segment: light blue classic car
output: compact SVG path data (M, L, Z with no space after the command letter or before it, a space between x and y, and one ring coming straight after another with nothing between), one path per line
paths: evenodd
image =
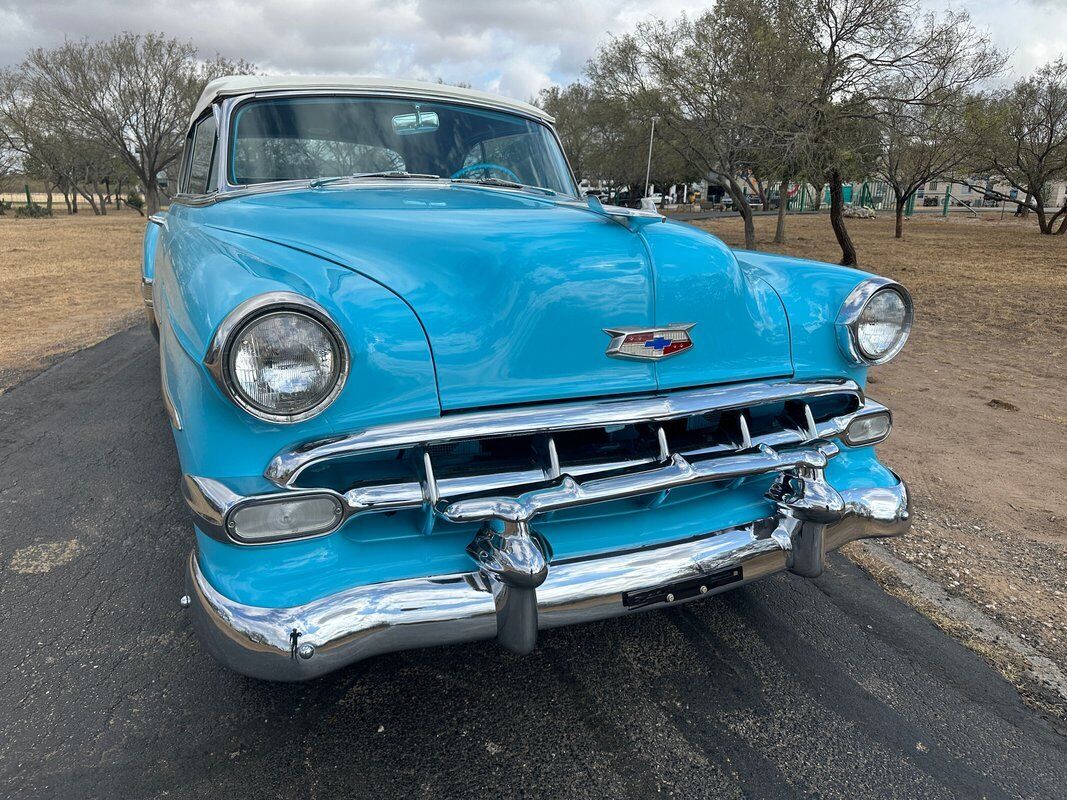
M492 638L518 654L534 649L540 629L668 607L735 588L780 571L819 576L827 552L857 538L901 534L911 521L906 486L877 457L873 446L891 433L891 413L863 392L868 365L889 361L905 345L914 313L907 291L889 280L826 264L730 249L712 235L649 212L609 207L581 197L548 115L532 105L443 85L373 79L231 77L210 83L193 113L175 201L145 232L143 290L150 323L159 340L163 400L177 447L196 539L188 564L186 605L205 648L224 664L256 678L301 681L382 652Z

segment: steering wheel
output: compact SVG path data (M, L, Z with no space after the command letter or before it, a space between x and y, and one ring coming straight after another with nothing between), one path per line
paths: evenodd
M453 179L463 177L475 171L493 169L505 174L512 180L517 183L523 182L519 178L516 173L504 166L490 162L481 162L461 168L451 175Z

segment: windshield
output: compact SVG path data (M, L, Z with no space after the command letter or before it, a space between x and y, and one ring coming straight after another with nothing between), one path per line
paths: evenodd
M305 180L385 172L401 177L407 173L495 183L507 182L545 188L562 194L576 195L574 183L557 141L546 125L517 115L453 104L395 99L394 98L332 97L286 97L248 101L239 107L233 119L228 181L235 186L285 180Z

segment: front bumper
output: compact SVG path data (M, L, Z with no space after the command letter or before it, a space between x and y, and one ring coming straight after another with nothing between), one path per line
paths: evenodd
M835 492L825 481L820 470L800 469L782 473L769 495L777 509L775 515L741 526L662 546L581 559L552 561L546 548L521 520L488 527L472 544L471 556L480 567L468 572L355 587L300 606L273 608L244 605L225 598L205 578L193 553L189 558L187 582L194 625L203 644L218 661L248 676L270 680L303 681L380 653L498 637L507 648L524 653L533 647L538 630L622 615L710 596L785 569L811 578L821 572L825 553L855 539L900 535L910 527L910 503L906 484Z

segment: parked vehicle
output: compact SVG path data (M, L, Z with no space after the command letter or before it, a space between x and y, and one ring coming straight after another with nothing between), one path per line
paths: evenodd
M540 629L663 608L710 596L781 571L817 577L827 552L860 537L900 535L911 521L907 489L872 447L890 434L891 412L864 393L867 368L895 357L908 337L913 309L906 289L890 280L831 265L763 253L735 252L703 230L580 197L548 115L534 106L467 89L382 79L244 77L211 82L193 112L175 202L147 226L142 289L150 323L158 334L163 398L181 464L183 493L196 531L183 599L204 647L225 665L258 678L301 681L387 651L492 638L516 653L533 649Z

